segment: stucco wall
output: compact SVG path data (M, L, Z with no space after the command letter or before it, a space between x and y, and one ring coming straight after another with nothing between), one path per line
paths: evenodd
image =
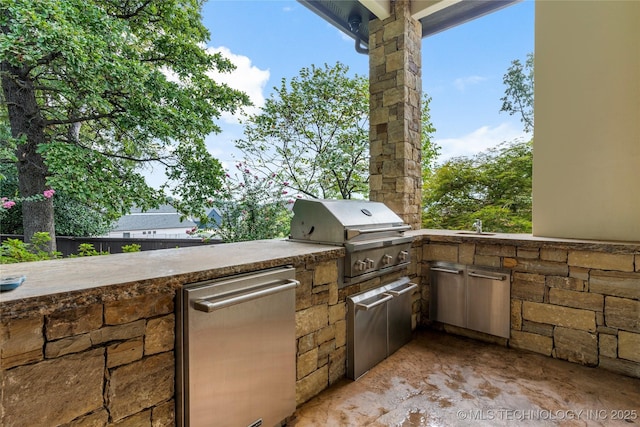
M535 236L635 241L640 240L640 90L640 2L631 1L583 2L560 2L538 1L536 5L534 177L533 182L533 232Z

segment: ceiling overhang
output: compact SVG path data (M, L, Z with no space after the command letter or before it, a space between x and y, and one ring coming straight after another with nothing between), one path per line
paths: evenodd
M351 37L357 42L367 46L369 37L369 21L376 18L383 20L390 16L392 0L297 0L302 4ZM516 3L522 0L411 0L411 12L413 17L422 23L422 38L427 37Z

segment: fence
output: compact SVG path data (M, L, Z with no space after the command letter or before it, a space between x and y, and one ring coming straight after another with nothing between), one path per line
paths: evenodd
M123 253L122 246L136 244L141 246L141 251L145 251L172 248L207 245L221 243L221 240L216 239L212 239L205 242L200 239L193 238L181 239L135 238L77 237L61 236L57 236L56 241L57 251L61 252L64 258L72 254L77 254L80 244L88 243L93 245L96 251L112 253ZM22 240L23 235L14 235L2 234L0 237L0 242L10 238Z

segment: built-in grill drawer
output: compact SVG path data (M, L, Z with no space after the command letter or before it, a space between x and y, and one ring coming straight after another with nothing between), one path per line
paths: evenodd
M502 270L457 264L437 262L431 266L431 300L429 317L432 320L506 338L510 338L510 273Z
M295 325L295 267L283 267L243 274L210 281L185 285L178 300L178 370L177 387L178 425L186 427L277 425L295 411L296 354Z
M431 282L430 305L430 319L447 324L463 327L467 325L466 318L466 283L463 265L439 263L435 263L431 268Z
M418 288L416 284L410 282L409 277L404 277L396 281L369 291L347 297L347 377L355 380L412 339L412 320L411 293Z

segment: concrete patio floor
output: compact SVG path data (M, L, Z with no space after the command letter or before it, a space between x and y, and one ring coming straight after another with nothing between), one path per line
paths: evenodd
M432 331L419 331L413 340L356 381L344 379L300 407L287 425L296 427L315 426L510 426L629 426L640 425L640 380L539 355Z

